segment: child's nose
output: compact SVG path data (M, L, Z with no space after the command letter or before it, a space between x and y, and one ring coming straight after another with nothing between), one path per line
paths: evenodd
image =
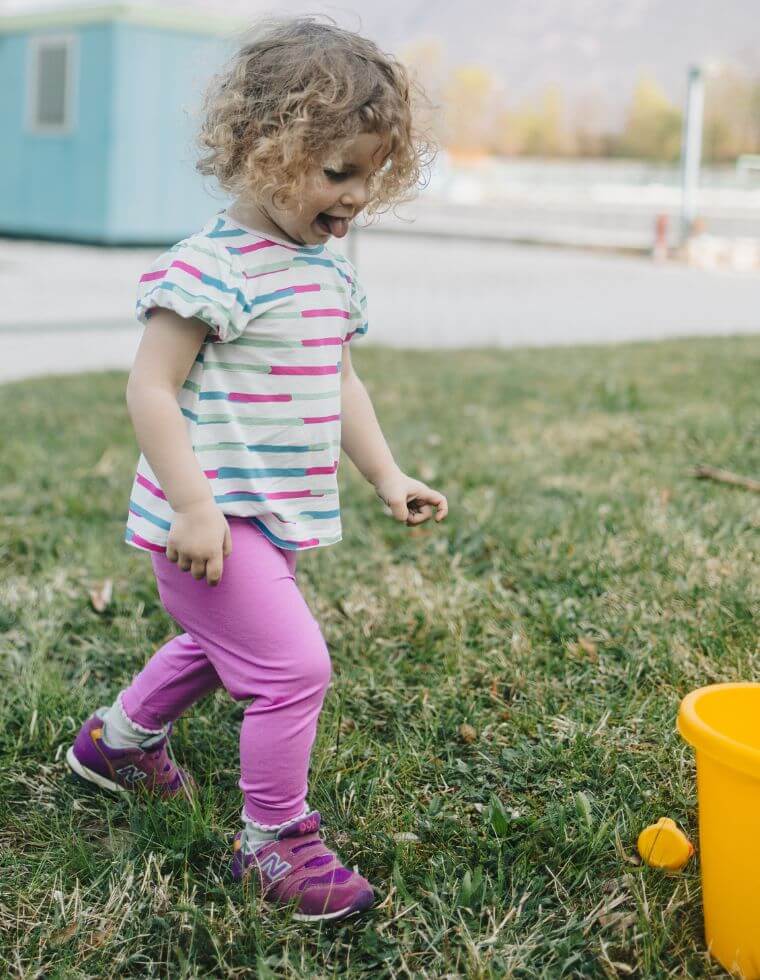
M365 207L369 198L367 183L361 180L353 181L351 186L345 189L341 197L341 205L345 207L349 207L358 211Z

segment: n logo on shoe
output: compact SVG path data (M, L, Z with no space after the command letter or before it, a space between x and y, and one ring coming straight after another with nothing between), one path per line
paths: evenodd
M291 864L279 858L277 854L272 852L263 860L259 864L262 871L266 873L271 882L276 880L290 870Z
M146 778L147 774L132 764L118 769L116 769L116 773L126 782L132 784Z

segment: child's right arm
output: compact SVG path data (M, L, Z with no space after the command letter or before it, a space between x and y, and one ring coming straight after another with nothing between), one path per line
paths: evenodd
M146 325L128 381L126 394L128 409L140 448L157 477L175 515L169 534L166 557L199 580L205 577L210 585L216 585L221 578L223 561L231 552L230 531L224 514L214 501L210 485L193 451L186 425L177 401L177 393L187 377L210 327L198 318L185 318L168 309L156 307Z

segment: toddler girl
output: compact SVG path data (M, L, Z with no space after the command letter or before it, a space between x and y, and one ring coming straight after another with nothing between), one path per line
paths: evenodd
M84 723L66 758L78 776L112 790L193 797L194 781L167 753L171 722L221 684L235 700L249 701L239 733L243 828L235 838L231 873L238 879L255 866L266 898L277 904L293 903L300 919L335 919L369 908L375 896L368 881L342 864L320 839L320 814L307 806L307 774L318 718L331 674L329 650L296 582L297 553L342 539L336 472L341 446L398 520L412 526L447 516L445 496L400 471L384 439L366 390L352 367L348 345L367 331L365 296L350 260L326 247L330 237L343 238L356 215L395 199L418 182L427 144L412 124L409 76L400 64L360 36L310 18L269 21L242 47L207 92L198 170L215 176L235 202L159 257L140 279L136 315L146 325L127 386L127 403L141 451L129 507L126 542L150 553L161 602L185 632L163 645L110 707L99 709Z

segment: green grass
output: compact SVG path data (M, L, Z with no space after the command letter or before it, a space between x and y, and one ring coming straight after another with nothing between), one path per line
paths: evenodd
M177 804L141 806L84 790L68 778L62 755L83 718L122 687L175 627L158 602L147 556L122 544L123 522L137 451L125 411L121 373L35 381L0 388L2 480L0 534L1 765L0 804L2 972L17 977L626 977L722 976L703 951L698 864L673 877L639 866L634 857L638 831L663 814L697 835L693 758L673 729L679 699L692 688L714 681L758 678L760 496L692 479L688 469L698 461L760 475L760 338L546 351L397 352L357 346L355 358L401 466L447 493L451 513L444 525L411 530L393 522L347 460L341 468L344 541L300 557L299 580L332 652L334 668L313 757L309 801L323 812L328 841L375 883L380 901L373 913L349 924L309 928L263 908L253 891L230 882L226 869L240 805L236 759L240 708L220 692L198 705L176 728L175 752L201 782L202 797L194 813ZM106 577L114 580L114 601L102 616L91 609L87 591Z

